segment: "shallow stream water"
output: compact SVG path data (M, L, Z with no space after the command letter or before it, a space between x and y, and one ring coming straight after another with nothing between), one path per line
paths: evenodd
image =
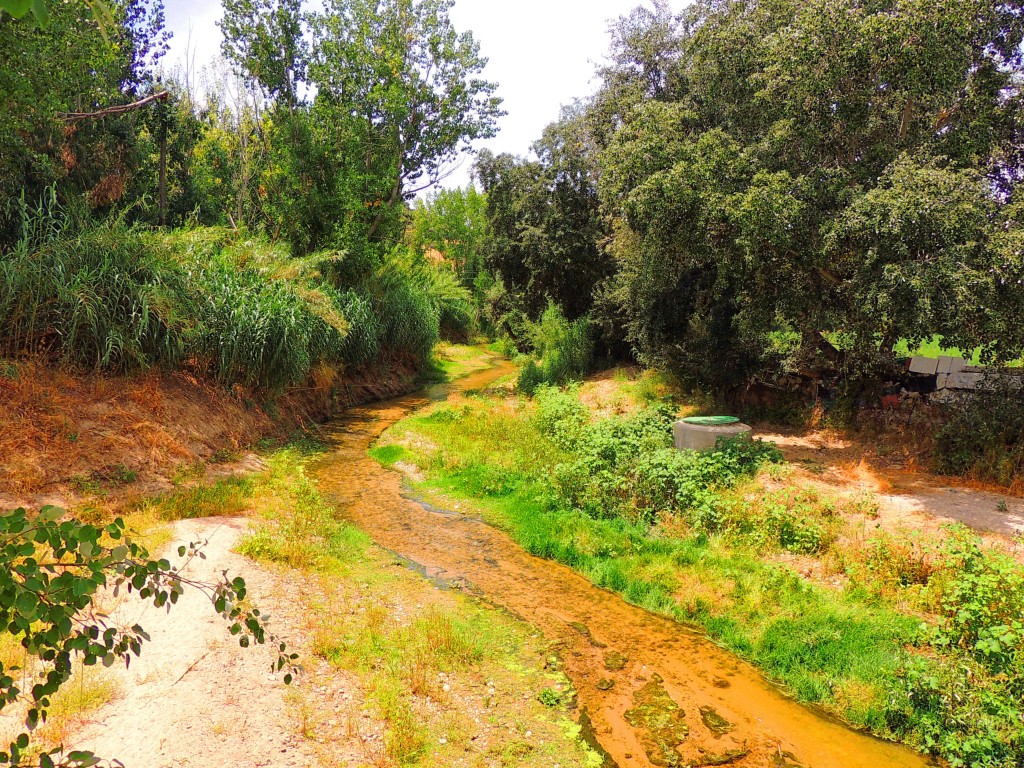
M926 766L925 759L909 750L856 732L786 697L754 668L691 629L631 605L560 564L531 556L502 532L478 520L425 506L403 495L402 475L383 468L366 453L384 430L417 409L452 393L483 389L513 369L501 361L485 371L402 398L352 409L326 426L331 451L311 469L322 489L350 520L380 544L417 565L428 576L457 584L466 584L538 628L556 645L566 673L576 687L582 720L608 757L607 764L621 767L730 765L747 767L858 768L903 768Z

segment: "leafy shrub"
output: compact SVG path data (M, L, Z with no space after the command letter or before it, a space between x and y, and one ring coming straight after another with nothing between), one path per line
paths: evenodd
M958 475L968 475L1009 485L1024 476L1024 402L1019 391L1005 385L993 391L977 393L963 405L955 408L936 436L935 461L938 471Z
M533 395L537 407L535 419L536 426L550 439L562 448L567 450L577 446L589 421L589 413L586 407L578 398L574 390L564 390L548 385L539 385Z
M519 355L520 351L514 340L509 335L502 335L489 345L489 349L496 354L507 359L513 359Z
M971 654L994 673L1005 673L1013 669L1024 673L1024 570L1015 560L999 552L982 549L980 540L964 528L953 528L941 551L945 566L943 583L937 585L940 594L941 622L932 639L933 645L956 647ZM1024 676L1017 681L1024 696Z
M566 319L558 306L552 303L544 312L539 322L530 324L528 334L532 348L540 360L539 364L534 363L529 373L521 373L521 381L527 388L519 390L531 395L531 387L541 382L549 384L563 384L571 380L582 378L590 368L593 352L593 343L590 336L588 319L584 318L571 322Z
M659 511L683 515L693 528L709 533L726 528L728 519L720 505L720 495L716 490L733 486L742 477L753 475L764 463L781 460L778 450L770 444L742 438L720 441L715 450L706 452L680 451L673 448L662 449L642 456L636 465L634 486L635 504L651 518Z
M828 523L836 519L836 510L829 502L821 500L814 492L806 489L787 488L769 493L750 510L742 526L750 538L763 546L776 547L799 554L817 554L827 549L835 539L835 534Z
M461 284L454 271L450 269L424 264L422 269L423 283L438 319L439 333L442 338L453 341L466 341L476 329L474 302L471 292Z
M1024 567L1002 552L983 548L980 539L963 526L954 526L936 550L925 589L940 617L936 626L922 627L933 656L909 655L890 688L886 719L891 732L945 758L952 766L1018 766L1024 748Z
M534 394L538 386L545 383L544 375L540 366L532 359L527 359L520 369L519 375L518 375L516 388L518 392L529 396Z
M1024 708L1019 686L1022 671L1018 670L1013 678L987 675L984 667L969 657L928 658L910 655L889 690L885 715L886 725L891 735L915 744L929 753L942 756L952 766L994 766L1016 768L1024 751Z

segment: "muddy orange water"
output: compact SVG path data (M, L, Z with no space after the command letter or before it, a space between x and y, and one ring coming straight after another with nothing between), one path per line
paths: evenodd
M619 767L659 765L801 766L805 768L898 768L927 765L922 757L902 747L865 736L788 699L750 666L687 627L637 608L559 564L531 556L501 531L474 519L427 508L402 495L402 476L379 466L366 452L376 438L389 426L423 405L454 392L482 388L510 371L510 364L501 363L453 383L406 397L350 410L327 427L333 450L312 469L323 491L342 509L346 517L386 547L422 566L430 576L469 583L491 600L532 623L558 644L565 670L577 689L581 710L588 714L596 740Z

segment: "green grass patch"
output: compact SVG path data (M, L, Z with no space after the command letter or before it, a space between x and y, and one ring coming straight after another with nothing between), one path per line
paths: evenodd
M237 516L245 513L250 506L253 487L252 479L241 476L231 476L208 483L203 482L144 501L139 505L143 511L152 513L161 520L167 521L222 516Z
M397 462L401 461L406 452L404 446L395 445L375 446L370 452L372 457L384 466L393 467Z

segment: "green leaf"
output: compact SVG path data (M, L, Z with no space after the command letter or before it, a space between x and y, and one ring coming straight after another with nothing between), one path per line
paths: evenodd
M65 515L65 510L59 507L48 505L41 508L38 514L38 520L42 522L55 522ZM31 0L35 4L42 4L45 9L45 4L40 0ZM34 8L32 13L35 13Z
M32 5L32 0L0 0L0 11L5 11L17 19L24 17L28 12Z

